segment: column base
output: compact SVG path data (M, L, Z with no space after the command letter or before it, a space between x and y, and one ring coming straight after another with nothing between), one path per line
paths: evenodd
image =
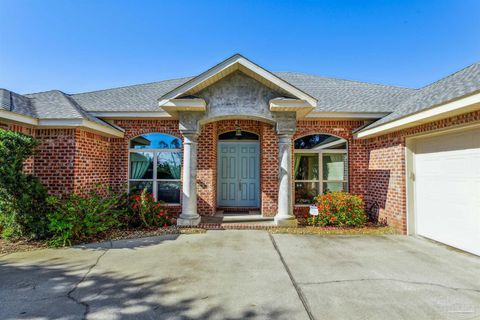
M275 216L274 219L274 221L277 226L296 227L298 224L298 222L294 216L279 216L281 217Z
M177 218L177 226L197 226L200 222L201 221L201 217L197 215L198 216L184 218L180 216L181 217Z

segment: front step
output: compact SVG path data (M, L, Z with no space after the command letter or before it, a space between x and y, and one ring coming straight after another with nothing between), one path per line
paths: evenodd
M210 229L261 229L270 228L275 226L274 217L265 217L258 213L254 214L243 213L223 215L223 212L217 212L216 216L203 216L200 223L199 227Z
M274 218L272 217L263 217L262 215L256 214L258 215L224 215L222 223L257 223L272 222L273 224Z

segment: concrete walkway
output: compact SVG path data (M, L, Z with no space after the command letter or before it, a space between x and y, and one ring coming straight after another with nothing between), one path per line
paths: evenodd
M182 235L118 241L66 249L51 249L0 256L0 319L251 319L474 319L480 316L480 258L420 239L398 236L339 236L271 235L265 231L210 231L205 234Z

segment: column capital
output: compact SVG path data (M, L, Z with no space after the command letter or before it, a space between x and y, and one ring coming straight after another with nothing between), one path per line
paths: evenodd
M279 143L291 143L294 133L292 132L278 132L277 135L279 139Z
M197 131L191 131L181 130L181 133L184 138L186 138L184 142L184 143L188 143L197 142L198 136L199 136L199 132Z

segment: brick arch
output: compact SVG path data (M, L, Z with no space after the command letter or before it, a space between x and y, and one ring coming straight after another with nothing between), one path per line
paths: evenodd
M140 135L150 133L162 133L169 134L176 137L181 139L182 137L181 133L180 133L178 120L118 120L114 123L125 130L124 140L128 141L133 138Z
M138 134L130 136L127 137L125 134L125 136L128 141L129 141L135 138L143 135L148 134L156 133L169 135L175 137L179 139L181 139L183 138L181 134L178 132L169 132L156 130L156 131L145 130L141 130L142 132Z
M340 138L342 138L348 141L352 138L352 134L348 132L340 133L338 131L330 129L318 128L320 129L313 129L306 131L301 130L300 132L297 128L297 130L294 135L292 139L295 140L311 135L320 134L326 134L334 136Z
M327 132L320 130L321 131L317 130L315 131L307 132L299 134L295 134L292 139L294 141L301 138L312 135L330 135L339 138L347 140L347 142L349 142L349 138L351 138L351 135L341 136L335 133Z
M179 134L172 134L168 132L150 131L148 131L125 139L128 145L130 141L136 138L146 134L163 134L167 135L180 139L182 142L182 149L183 147L183 137Z
M235 131L237 124L240 126L243 131L247 131L256 134L260 136L261 128L262 121L254 120L249 120L241 119L235 120L221 120L214 122L217 127L217 134L219 135L223 133L231 131Z

